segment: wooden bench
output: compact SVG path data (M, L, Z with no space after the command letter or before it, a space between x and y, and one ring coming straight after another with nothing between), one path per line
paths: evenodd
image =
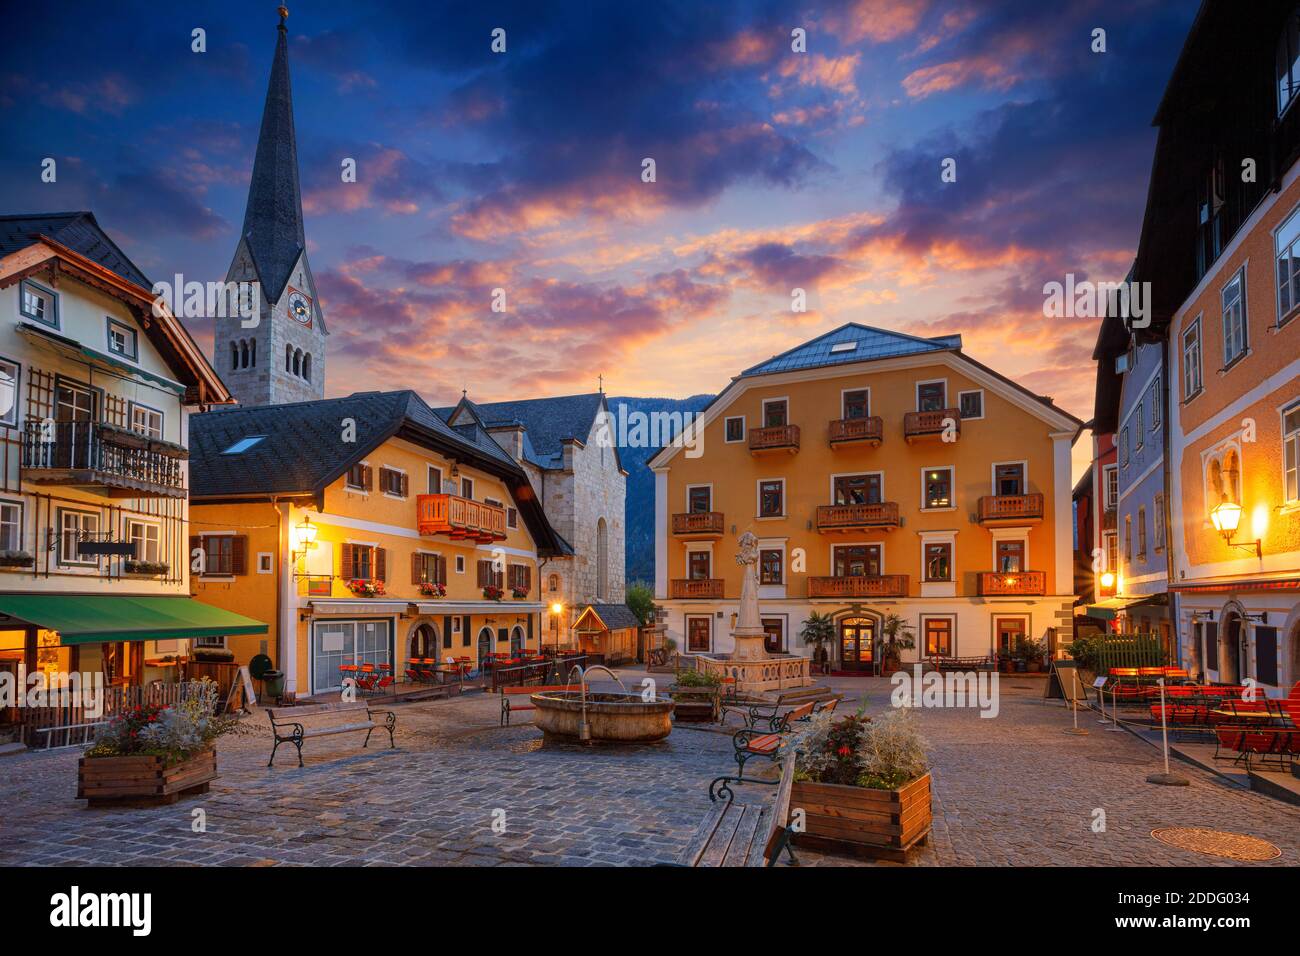
M750 705L742 710L739 706L730 708L742 712L746 728L753 730L764 724L770 733L788 733L788 723L793 720L807 720L812 716L819 704L826 706L830 701L805 700L795 705L783 704L784 698L778 698L777 703L770 705Z
M500 689L502 699L501 703L500 726L510 726L510 714L517 712L532 711L537 709L536 705L529 703L512 703L510 697L528 695L544 692L573 691L581 691L580 685L558 685L507 686Z
M995 661L991 656L975 657L948 657L936 656L928 659L934 668L941 672L960 672L985 670L989 671L997 669Z
M365 731L367 737L362 747L366 747L374 729L386 729L390 737L390 748L395 746L393 735L396 719L394 712L373 710L364 701L352 702L336 702L284 708L269 708L268 712L275 741L268 767L272 766L279 744L293 743L298 751L299 766L303 767L302 754L303 741L310 738ZM303 721L316 718L341 720L345 722L305 727ZM376 722L377 715L385 715L382 722ZM289 728L289 734L282 733L283 728Z
M678 864L687 867L717 867L774 866L784 850L792 865L799 865L790 846L790 831L787 823L795 766L795 753L789 753L786 758L778 781L718 777L710 784L709 795L712 806L694 833ZM770 807L738 802L733 788L735 784L776 786L776 798Z
M775 761L780 759L782 746L790 729L791 722L807 719L812 715L816 703L811 701L773 719L767 732L753 726L744 728L733 735L733 745L738 766L737 778L743 778L744 765L751 758L762 757Z

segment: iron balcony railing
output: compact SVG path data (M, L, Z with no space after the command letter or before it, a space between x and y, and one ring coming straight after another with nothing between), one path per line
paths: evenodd
M22 465L26 479L35 483L102 486L144 497L185 497L185 486L183 462L187 454L184 448L136 432L99 422L28 419L22 438Z

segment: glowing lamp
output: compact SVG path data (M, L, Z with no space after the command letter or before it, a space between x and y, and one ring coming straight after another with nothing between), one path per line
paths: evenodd
M1114 588L1116 581L1116 575L1112 572L1108 571L1101 574L1101 583L1103 588L1109 590Z
M552 614L557 616L561 614L563 610L563 604L560 602L555 602L550 605L550 611Z
M1213 526L1223 537L1229 547L1255 553L1257 559L1262 557L1261 539L1257 538L1253 542L1244 544L1232 542L1240 522L1243 507L1234 502L1225 500L1211 510L1210 515Z
M311 523L308 516L304 516L303 521L294 528L297 545L297 550L300 554L315 548L318 527Z

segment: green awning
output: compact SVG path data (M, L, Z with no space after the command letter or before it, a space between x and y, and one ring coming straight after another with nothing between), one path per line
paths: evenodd
M0 595L0 613L27 624L58 632L62 645L103 642L186 639L201 637L265 634L269 630L267 624L185 597L165 597L98 595Z

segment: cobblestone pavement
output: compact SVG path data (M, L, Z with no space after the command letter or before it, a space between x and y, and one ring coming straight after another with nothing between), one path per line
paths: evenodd
M361 749L356 734L308 741L305 768L299 770L291 748L268 770L269 729L259 716L249 735L221 740L218 777L209 794L154 809L86 810L75 798L76 752L0 757L0 865L640 865L676 859L708 805L707 781L733 768L727 734L681 727L666 742L638 747L548 745L530 723L498 729L496 697L468 697L398 707L397 749ZM1177 825L1227 829L1267 839L1283 849L1280 866L1300 862L1300 810L1231 786L1192 766L1178 768L1192 783L1186 788L1154 787L1144 780L1158 762L1151 747L1127 734L1093 731L1088 737L1067 737L1068 711L1040 700L1041 683L1005 681L999 718L981 720L975 711L921 710L922 729L932 744L935 819L931 843L913 856L916 865L1217 865L1231 862L1169 847L1150 838L1152 828ZM887 706L889 686L884 680L831 680L874 712ZM799 851L802 865L858 865L861 861ZM192 832L193 811L206 813L206 833ZM1096 808L1106 811L1106 831L1091 830ZM503 819L505 832L494 833L493 819Z

